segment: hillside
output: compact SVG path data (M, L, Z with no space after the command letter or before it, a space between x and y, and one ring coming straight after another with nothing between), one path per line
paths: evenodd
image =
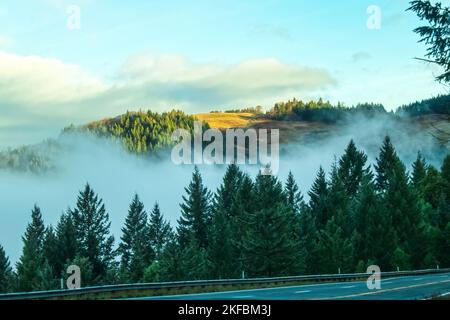
M54 169L54 160L62 148L61 138L68 134L87 134L106 139L112 139L120 141L126 150L132 153L144 155L169 147L175 143L171 139L171 134L175 129L182 128L192 132L194 121L199 120L204 122L204 130L210 127L222 130L233 128L280 129L280 142L284 144L292 141L301 142L317 142L338 134L361 119L378 119L382 122L389 119L405 127L408 131L433 137L437 144L448 145L450 138L450 117L448 109L450 99L445 95L404 106L398 109L396 113L386 112L383 106L375 104L362 104L348 108L341 105L333 106L328 102L322 100L305 102L296 99L283 103L278 103L271 109L265 113L244 109L241 113L237 110L230 112L214 112L189 115L177 110L161 113L149 111L128 112L113 118L109 118L96 121L80 126L69 126L62 131L61 137L33 146L25 146L14 149L0 150L0 169L10 169L23 172L39 173Z

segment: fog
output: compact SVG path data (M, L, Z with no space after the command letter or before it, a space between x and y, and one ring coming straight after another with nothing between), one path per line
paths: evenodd
M111 219L111 230L115 237L117 246L130 201L134 193L138 193L148 212L157 200L166 218L175 226L180 214L179 204L192 175L193 166L187 165L177 166L171 162L170 153L157 159L149 159L129 154L117 143L84 136L66 136L59 139L65 147L55 162L58 169L54 172L38 175L0 171L0 241L14 265L20 257L22 246L21 238L29 221L32 207L36 203L41 209L45 223L55 226L62 212L75 205L77 194L88 181L104 202ZM385 135L389 134L400 156L409 169L419 150L423 153L428 162L439 167L443 158L449 150L437 145L429 133L401 122L396 122L388 117L373 119L352 119L351 124L334 129L319 137L312 134L300 136L295 141L282 145L281 150L279 177L284 181L289 171L292 171L305 197L316 175L319 166L323 166L328 172L335 158L341 156L350 139L354 139L358 147L367 152L370 164L375 160ZM226 166L203 166L199 167L207 186L214 191L221 182ZM247 166L242 168L254 177L259 169L255 166Z

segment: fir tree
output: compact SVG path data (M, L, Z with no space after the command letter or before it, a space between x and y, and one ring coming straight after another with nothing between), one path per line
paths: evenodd
M12 289L13 283L13 272L8 258L2 246L0 244L0 293L4 293L8 292Z
M183 202L181 205L182 214L178 222L179 225L177 229L180 243L183 246L187 245L192 238L192 234L200 247L205 249L207 246L207 229L210 219L210 201L211 195L207 188L204 186L201 175L197 167L196 166L193 175L192 180L187 188L185 188L186 196L183 196Z
M317 251L318 231L316 227L315 220L310 208L306 207L301 214L299 220L299 243L300 247L299 254L299 262L302 267L299 271L308 274L315 274L317 271L317 267L319 263L319 254Z
M22 239L24 245L22 254L17 265L18 281L19 290L24 291L30 291L40 289L40 280L39 273L43 267L44 263L44 257L43 246L45 234L45 228L40 209L36 204L32 211L32 220L30 224L28 224L26 231Z
M336 273L340 270L348 273L352 272L354 268L353 261L353 248L351 239L345 236L343 231L336 221L337 217L335 216L328 221L324 229L319 232L318 253L319 251L320 262L316 269L321 273Z
M46 227L43 245L43 252L45 261L46 275L52 279L56 278L60 276L62 271L62 265L60 265L60 256L57 239L54 231L52 226Z
M293 172L289 172L287 180L285 186L285 192L288 206L292 212L295 216L299 216L300 213L302 209L305 205L302 194L301 193L292 173Z
M447 155L444 160L443 163L441 170L441 176L443 180L443 189L445 197L445 199L448 205L450 205L450 155Z
M335 217L335 223L341 228L344 233L344 237L350 237L354 227L353 218L350 214L350 196L344 183L345 180L341 178L338 167L335 162L332 166L331 176L331 180L329 184L328 197L329 215L329 219Z
M252 276L268 276L287 275L296 273L299 269L298 263L299 245L293 237L291 232L293 221L289 209L286 204L286 200L281 183L273 176L259 174L256 179L255 186L255 193L256 197L255 202L256 209L254 213L249 215L247 227L247 232L244 247L248 273Z
M210 278L210 274L212 266L210 261L208 257L208 253L206 248L200 247L194 235L195 234L191 234L191 238L186 247L182 248L180 253L181 263L181 269L183 276L183 280L206 280Z
M236 221L242 217L239 208L240 205L237 200L239 196L239 191L243 175L238 166L234 164L228 166L222 182L215 195L212 210L212 215L211 226L209 230L209 237L210 241L208 251L209 256L212 261L212 273L215 278L229 278L239 276L238 271L240 267L239 260L234 257L238 256L235 246L233 228L238 228Z
M412 175L411 180L413 187L421 193L423 192L422 185L422 183L426 176L427 172L427 165L425 160L420 152L419 152L415 161L412 166L413 172L412 170Z
M363 176L362 182L355 201L354 209L355 229L358 235L354 244L355 254L355 261L362 261L366 262L371 261L375 264L379 265L383 270L389 270L391 264L392 254L396 247L395 231L392 224L392 218L385 208L380 197L376 191L376 187L374 183L372 174L369 172Z
M393 169L387 189L383 199L387 210L392 216L392 223L395 229L399 247L398 249L405 253L405 257L408 256L408 262L411 257L414 263L421 259L417 256L424 251L419 247L423 245L419 240L422 236L423 228L423 223L417 196L410 187L408 183L408 178L403 164L399 160ZM394 253L395 260L399 257L401 252L397 250L397 257Z
M393 174L394 169L400 161L400 160L397 154L389 136L386 136L385 138L375 165L376 173L376 184L379 191L383 191L387 190L390 180Z
M77 244L77 255L80 258L87 258L93 269L93 278L96 283L101 283L105 281L107 273L110 268L114 257L114 253L112 248L114 239L109 230L110 226L109 217L102 200L95 193L88 183L83 191L80 191L77 201L76 206L72 211L73 219L76 232Z
M184 279L184 272L181 255L182 251L180 247L178 240L173 233L169 239L162 253L159 263L160 276L162 281L175 281Z
M242 173L237 165L232 164L228 166L222 183L215 194L213 206L213 211L219 212L218 211L222 212L226 216L231 218L237 215L238 206L237 203L236 198L238 195L238 191L240 187L243 174Z
M128 210L128 214L125 221L125 225L122 229L122 236L118 251L121 255L121 263L120 268L121 278L125 281L138 282L142 280L144 270L150 265L152 260L154 257L154 252L148 237L149 233L147 222L147 214L144 209L144 206L136 193Z
M256 197L253 180L247 174L243 174L241 180L240 186L237 192L236 199L237 210L235 216L231 218L231 232L232 236L231 242L233 249L233 256L236 261L236 272L242 274L245 270L244 244L246 236L248 224L251 216L256 211Z
M439 205L441 197L444 192L444 182L441 176L439 171L434 167L430 165L427 169L425 177L422 180L422 195L425 201L429 203L435 210Z
M342 182L349 197L354 197L359 187L364 173L365 167L367 160L367 156L364 152L357 149L355 144L353 140L351 140L346 149L344 154L339 161L338 174Z
M77 244L76 231L75 226L73 221L73 217L70 212L62 214L56 228L56 241L58 249L58 260L55 266L55 275L58 276L65 275L66 270L64 268L69 262L74 260L76 256L77 252Z
M325 172L321 166L311 189L308 193L310 198L309 205L311 212L314 216L315 221L317 229L322 229L330 217L328 198L329 191L327 182Z
M236 276L236 271L239 267L238 262L234 257L234 249L232 239L231 221L222 210L214 213L211 221L211 225L209 231L209 241L208 253L211 260L213 261L212 266L212 273L213 277L218 279L223 278L232 278Z
M165 246L169 240L172 232L172 229L168 221L166 221L161 213L160 208L158 203L155 203L150 215L149 222L149 240L152 248L155 254L155 258L156 260L160 259L162 253Z

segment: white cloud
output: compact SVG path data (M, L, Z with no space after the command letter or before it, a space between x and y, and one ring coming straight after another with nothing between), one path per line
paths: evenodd
M289 98L305 94L310 94L317 90L323 89L335 82L326 70L285 64L275 59L257 59L244 61L239 64L224 66L209 64L195 64L181 56L161 56L141 55L130 58L124 65L119 74L120 83L131 88L141 87L146 92L153 92L156 97L178 103L191 105L204 110L216 106L226 107L233 106L244 106L275 102L280 98Z
M333 79L325 70L285 64L275 59L248 60L235 65L197 64L180 55L137 55L127 60L113 78L108 81L96 77L79 66L65 63L59 60L35 56L21 56L0 51L0 110L3 120L0 126L4 128L13 126L20 123L22 127L28 122L33 124L40 123L44 127L53 128L52 132L72 122L81 122L103 117L116 115L130 109L147 108L160 111L175 107L190 112L210 111L211 109L263 105L270 105L277 101L294 97L309 95L334 83Z
M58 60L54 59L43 58L38 56L20 56L3 52L0 51L0 100L4 103L13 103L24 108L28 108L45 104L51 104L66 103L84 99L98 94L106 89L103 83L76 65L66 64Z

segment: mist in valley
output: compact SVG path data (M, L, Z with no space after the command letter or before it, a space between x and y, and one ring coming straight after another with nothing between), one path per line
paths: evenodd
M104 201L111 220L111 231L115 237L115 245L120 241L121 231L133 195L137 193L146 206L147 213L157 201L165 217L174 228L180 215L179 204L192 175L193 165L176 165L171 162L170 153L162 155L157 159L137 156L129 153L118 143L89 136L68 135L58 138L64 147L56 159L54 159L57 170L40 175L27 174L18 172L0 171L0 241L14 265L21 255L22 243L21 238L30 220L31 209L35 203L41 208L45 223L55 226L62 212L75 205L78 192L88 182ZM449 150L438 145L432 135L420 128L387 116L381 116L377 118L354 118L347 125L334 128L323 135L317 136L312 133L300 136L281 146L280 163L278 176L284 182L290 170L293 173L305 198L321 165L328 173L334 161L340 157L351 139L368 154L369 164L373 164L385 136L390 135L399 155L409 170L419 151L424 155L428 163L440 167L442 159ZM199 167L206 185L213 191L220 185L227 166L215 166L201 165ZM243 166L242 169L254 177L260 168L256 166Z

